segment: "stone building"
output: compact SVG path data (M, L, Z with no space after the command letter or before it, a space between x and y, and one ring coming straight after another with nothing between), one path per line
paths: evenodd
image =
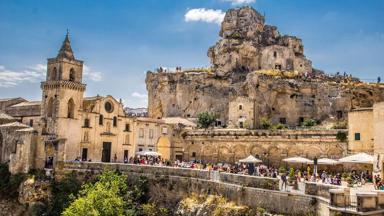
M243 97L239 97L229 103L228 122L228 126L231 127L242 128L246 128L251 129L255 127L255 112L254 110L255 106L254 101L253 101L248 98Z
M374 125L373 108L363 108L359 109L355 109L348 113L348 131L349 137L348 135L349 146L348 150L352 153L358 152L362 152L373 153L374 147Z
M373 168L374 172L379 173L384 176L383 164L384 162L384 138L383 134L384 128L384 102L376 103L372 108L352 110L349 114L348 121L349 133L349 143L348 150L352 152L366 152L374 155L375 163L374 161Z
M21 98L6 99L0 100L1 113L0 126L0 162L10 162L10 168L12 172L25 172L32 168L41 168L54 165L58 161L69 161L77 159L85 161L118 162L123 162L134 156L139 151L155 151L162 150L165 159L170 159L171 152L163 149L171 146L172 125L161 120L133 117L127 115L121 102L110 96L83 97L87 86L83 82L83 61L76 59L71 47L68 35L67 34L57 57L48 59L46 80L41 83L42 95L42 101L27 101ZM160 142L161 149L157 149Z

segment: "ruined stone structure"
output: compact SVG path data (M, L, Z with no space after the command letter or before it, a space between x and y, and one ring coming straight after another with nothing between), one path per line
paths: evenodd
M148 109L149 117L156 118L179 116L193 119L198 113L208 111L216 114L220 123L232 127L239 127L242 121L250 128L260 128L260 119L265 118L270 118L273 124L282 123L293 128L307 119L314 119L319 122L326 120L344 120L350 110L363 107L371 107L375 102L384 101L384 85L363 83L354 78L343 76L329 76L312 68L310 61L305 58L301 40L291 36L281 36L275 27L264 24L264 17L252 8L246 7L228 11L222 24L220 33L221 39L217 44L209 49L208 54L213 64L212 68L203 70L181 71L172 73L158 72L148 72L146 79L149 100ZM243 104L242 109L234 109L239 107Z

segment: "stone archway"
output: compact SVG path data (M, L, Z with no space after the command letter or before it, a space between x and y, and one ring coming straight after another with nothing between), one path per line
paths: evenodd
M255 144L256 145L252 145L249 150L250 154L256 157L260 157L259 158L266 152L266 148L265 150L262 146Z

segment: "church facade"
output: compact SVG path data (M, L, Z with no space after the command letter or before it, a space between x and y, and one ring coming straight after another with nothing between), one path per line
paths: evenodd
M76 59L71 48L68 34L65 38L57 57L48 59L46 80L41 83L42 97L41 101L30 102L21 98L0 100L1 114L4 122L0 122L0 138L1 162L10 162L10 167L16 172L21 171L25 172L32 168L40 168L53 166L58 161L66 161L77 160L97 162L126 162L139 151L165 151L166 159L170 159L169 151L172 126L159 119L151 121L145 118L131 117L126 114L122 103L111 96L105 96L83 97L87 86L83 81L83 61ZM168 143L159 149L157 143Z

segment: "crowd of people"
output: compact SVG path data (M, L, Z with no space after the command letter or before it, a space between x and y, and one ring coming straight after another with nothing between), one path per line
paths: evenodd
M327 172L326 170L318 171L312 171L310 164L304 169L298 169L294 170L293 168L287 171L286 169L281 170L273 166L267 166L263 164L241 163L230 164L226 163L204 163L200 161L181 161L177 160L172 162L172 161L161 159L160 157L144 156L136 156L129 158L124 158L124 163L140 165L165 166L194 169L209 170L238 174L259 176L263 177L280 178L282 183L282 188L286 188L287 182L293 180L296 182L302 182L306 181L327 184L338 185L342 185L342 180L346 180L349 185L355 185L359 186L363 185L367 182L373 182L375 189L384 190L384 180L381 179L379 175L372 176L371 171L363 171L359 172L354 170L349 173L345 173L341 174L336 172ZM113 162L117 162L116 157L113 158ZM80 157L75 160L80 162Z

